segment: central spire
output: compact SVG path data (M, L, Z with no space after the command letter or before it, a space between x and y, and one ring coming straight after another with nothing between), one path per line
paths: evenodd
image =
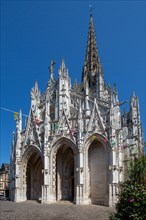
M98 71L99 67L101 66L100 63L100 59L98 53L96 42L96 38L95 33L93 19L92 13L90 13L90 19L88 35L87 47L86 52L85 61L83 69L82 78L82 80L85 84L85 82L88 78L89 82L89 86L94 86L96 83L96 78Z

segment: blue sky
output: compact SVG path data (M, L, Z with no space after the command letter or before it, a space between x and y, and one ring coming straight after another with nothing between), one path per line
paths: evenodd
M76 79L79 83L81 79L82 68L84 63L86 48L89 19L89 5L93 5L93 15L99 54L103 67L105 80L112 85L116 82L120 101L129 100L133 91L138 95L140 103L141 114L141 118L144 130L146 130L145 110L145 53L146 49L145 40L146 36L145 27L146 14L145 9L145 1L32 1L1 1L1 107L7 108L16 111L22 110L23 114L28 114L30 106L30 91L37 79L41 92L44 92L49 78L48 67L51 59L56 60L55 71L55 75L57 78L58 69L61 63L62 57L64 59L73 83ZM1 162L9 163L12 133L15 129L15 123L12 113L1 110L0 115L0 140ZM129 109L129 102L124 106ZM145 141L146 139L146 131L145 133Z

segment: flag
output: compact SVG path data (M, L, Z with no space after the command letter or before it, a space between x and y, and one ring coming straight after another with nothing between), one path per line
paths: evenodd
M95 140L96 138L96 136L94 134L92 137L92 140Z
M18 112L14 112L14 120L17 120L18 118L19 113Z
M39 122L39 119L35 116L34 122L36 126Z
M26 142L27 145L31 144L30 143L30 139L29 136Z
M70 130L70 134L73 136L76 136L77 132L76 132L75 128L71 128Z
M106 139L104 139L104 142L107 143L109 141Z
M114 145L116 144L114 140L112 140L111 144Z
M123 144L123 145L124 150L127 146L128 145Z
M58 130L59 126L59 123L55 123L55 130Z

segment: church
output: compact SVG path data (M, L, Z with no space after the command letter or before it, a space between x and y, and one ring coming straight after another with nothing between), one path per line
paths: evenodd
M143 151L143 138L138 97L134 93L130 98L129 103L129 111L122 111L121 107L126 102L119 102L116 85L112 88L105 83L103 71L96 43L96 36L94 26L93 17L90 13L90 18L86 54L80 83L71 84L69 73L64 60L62 60L58 73L58 80L54 76L54 66L55 62L51 60L49 69L50 75L46 90L43 94L40 93L37 81L31 91L31 106L24 129L22 129L22 115L21 110L16 119L16 131L13 135L11 148L10 175L10 199L16 202L20 202L28 200L36 200L44 204L54 203L63 200L71 201L77 205L96 204L109 206L113 206L117 203L118 183L124 180L125 170L124 161L134 156Z

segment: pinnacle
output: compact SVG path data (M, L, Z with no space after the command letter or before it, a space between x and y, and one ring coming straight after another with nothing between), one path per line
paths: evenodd
M66 67L65 62L63 57L62 59L61 68L62 70L66 69Z

